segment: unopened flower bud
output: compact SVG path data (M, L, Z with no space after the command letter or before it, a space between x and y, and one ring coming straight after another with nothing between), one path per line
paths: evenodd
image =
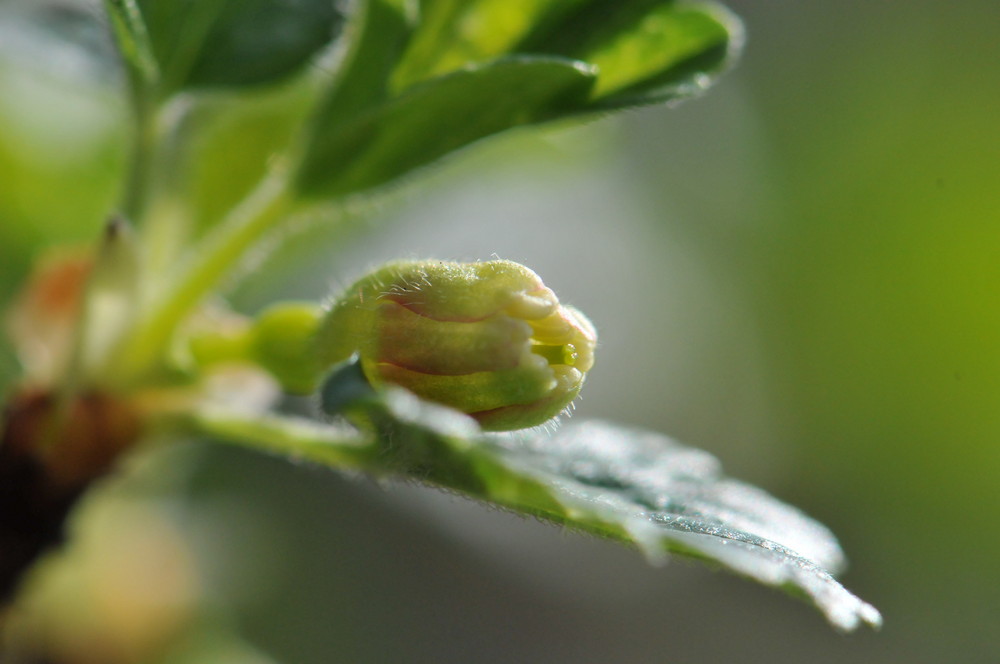
M592 364L597 333L584 315L560 302L531 269L507 260L474 263L422 261L392 263L359 280L347 290L328 313L317 336L322 363L328 367L358 352L365 375L374 385L397 384L422 397L466 412L488 430L509 430L539 425L560 413L576 397Z
M312 352L312 344L322 311L315 304L299 302L286 302L273 305L257 316L251 331L249 342L251 357L274 376L285 390L294 393L307 394L315 390L317 377L320 369Z

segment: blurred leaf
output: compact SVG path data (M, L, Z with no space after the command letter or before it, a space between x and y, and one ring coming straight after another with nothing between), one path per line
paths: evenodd
M148 74L153 73L153 66L147 62L151 54L158 71L158 87L166 94L186 88L240 86L271 82L281 79L299 70L334 38L341 25L343 16L332 0L109 0L122 49L131 62Z
M299 188L308 195L340 195L380 185L480 139L513 127L554 118L563 108L571 107L586 95L593 81L593 73L582 63L559 58L525 58L508 59L434 79L411 89L402 95L347 120L318 126L297 177Z
M0 334L0 399L4 398L7 389L20 373L20 367L13 350L10 345L5 335Z
M258 185L272 166L272 156L285 152L316 99L316 81L309 77L302 77L287 85L237 94L208 96L191 105L183 123L178 127L172 172L184 201L189 205L188 213L198 233L217 223Z
M697 93L708 87L711 75L719 72L742 43L742 28L738 19L720 5L659 0L622 0L617 2L591 2L555 25L542 27L518 47L518 51L556 54L584 61L597 67L599 75L591 97L600 107L618 107L660 102Z
M454 0L423 0L419 25L412 34L405 11L389 0L370 0L359 13L360 31L343 75L317 117L297 179L300 190L310 196L339 196L383 184L479 139L521 125L591 112L690 96L706 88L740 42L740 22L715 5L640 0L612 3L581 0L534 0L458 2ZM407 51L396 64L404 44Z
M45 65L71 69L73 75L99 85L115 83L118 72L118 54L106 28L86 3L57 0L34 0L30 1L0 3L0 31L9 32L0 38L0 49L15 51L26 60L41 58Z
M407 9L407 0L360 0L352 17L352 31L350 51L340 69L340 75L334 82L315 119L321 133L323 127L347 122L359 113L383 101L386 97L388 79L399 58L412 30L415 19Z
M218 442L239 444L259 450L297 460L307 460L315 463L341 468L354 468L363 467L366 459L370 457L371 448L359 434L346 425L340 427L319 424L311 420L286 416L264 415L251 415L206 409L190 415L192 422L201 433Z
M148 86L154 84L160 74L159 67L154 56L148 33L136 0L105 0L105 4L118 44L120 53L133 80L133 85Z

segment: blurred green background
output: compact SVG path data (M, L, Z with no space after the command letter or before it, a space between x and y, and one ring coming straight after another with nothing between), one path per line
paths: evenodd
M244 452L195 444L148 454L88 506L81 531L113 534L133 523L159 523L190 566L191 599L182 599L165 661L312 662L999 662L1000 658L1000 202L1000 6L993 1L931 2L750 3L728 3L746 22L748 45L740 66L705 97L673 109L653 108L576 128L518 134L466 152L388 202L361 234L307 233L251 274L233 295L237 306L252 311L279 296L322 296L380 261L403 255L479 260L495 253L533 266L556 292L591 315L601 332L601 349L577 413L656 429L717 454L733 476L754 482L823 521L837 533L852 563L844 583L885 614L883 632L837 635L808 606L770 590L687 563L651 569L636 553L409 485L379 485ZM60 25L89 26L73 13L48 15L53 31L31 31L20 19L29 3L6 0L0 10L0 298L7 302L36 252L53 242L93 238L117 194L125 115L112 78L90 63L105 56L97 38L77 47L60 38ZM92 592L108 594L116 574L138 595L171 564L153 557L145 567L109 564L131 550L121 537L90 535L54 577L84 575ZM123 502L158 518L110 519ZM0 375L10 374L11 356L0 352Z

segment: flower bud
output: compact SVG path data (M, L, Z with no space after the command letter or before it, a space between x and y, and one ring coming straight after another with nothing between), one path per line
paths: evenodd
M249 341L250 357L272 374L286 391L298 394L307 394L315 390L320 369L312 352L313 340L322 311L315 304L299 302L285 302L273 305L258 315L251 330Z
M347 290L328 313L317 336L322 363L327 367L358 352L366 378L375 385L396 384L424 398L455 408L473 416L486 430L508 430L539 425L560 413L576 397L593 362L596 332L585 316L571 307L563 305L532 270L508 260L473 263L427 261L391 263L358 281Z

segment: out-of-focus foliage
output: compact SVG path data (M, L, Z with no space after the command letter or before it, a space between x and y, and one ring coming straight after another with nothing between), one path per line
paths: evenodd
M200 542L206 573L217 580L208 596L240 606L243 628L283 661L328 662L332 652L355 661L390 661L405 652L436 661L459 661L475 647L485 661L654 661L665 653L692 661L918 663L995 661L999 538L988 526L1000 519L996 377L1000 356L995 306L998 191L996 3L986 0L949 5L923 0L900 6L859 1L821 4L733 2L752 35L746 57L726 85L691 107L631 115L616 129L634 137L625 155L600 144L607 125L570 135L573 146L517 138L517 169L485 161L506 157L503 147L455 163L410 213L414 229L362 245L373 253L321 278L315 271L334 249L316 246L312 262L288 259L286 281L308 283L318 295L377 257L436 251L474 258L496 251L555 274L601 327L605 345L582 414L613 415L705 445L736 475L749 476L833 526L852 555L847 582L882 608L888 620L881 634L841 639L801 605L739 582L679 565L651 571L628 553L500 516L459 543L451 529L470 515L461 505L398 487L387 493L250 455L202 450L193 480L177 480L162 499ZM0 301L9 295L36 248L65 236L88 241L98 230L119 178L122 113L113 91L44 69L45 59L10 55L22 27L5 21L0 46ZM572 262L593 255L593 268L574 289L569 270L544 261L553 246ZM241 148L259 135L230 124L227 141ZM240 299L255 306L274 284L259 284ZM471 216L505 229L511 237L466 225ZM205 185L204 203L220 210L222 192ZM249 161L237 156L211 166L220 173ZM637 310L647 314L640 325L622 321ZM328 604L333 595L349 598L343 611ZM523 163L529 146L542 165ZM642 278L643 288L629 288L624 279ZM350 510L315 509L342 501ZM597 598L615 608L597 615ZM623 381L638 389L616 396ZM531 568L552 572L543 582ZM740 638L718 639L719 628Z
M305 190L334 195L368 189L411 171L474 141L518 125L548 119L564 108L580 103L594 82L595 73L580 62L565 59L532 57L502 60L476 69L467 69L428 82L408 93L347 120L334 115L330 128L318 133L310 148L301 183Z
M106 4L122 45L121 49L128 64L142 80L137 83L155 88L160 95L168 95L186 88L234 87L269 83L287 77L303 67L329 44L341 26L343 16L336 3L324 0L145 0L107 0Z

